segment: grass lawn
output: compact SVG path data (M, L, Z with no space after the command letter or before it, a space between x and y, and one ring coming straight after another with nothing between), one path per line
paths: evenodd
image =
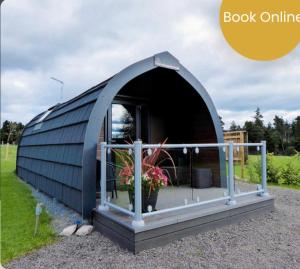
M44 212L41 214L39 232L36 237L33 236L35 224L35 207L37 202L31 194L29 187L24 183L18 179L15 173L16 164L16 146L9 146L9 156L8 160L5 160L5 146L1 146L1 191L0 195L1 201L1 263L4 264L13 259L42 246L55 241L55 234L50 224L50 217Z
M296 168L297 167L300 171L300 160L292 156L273 156L272 159L273 164L277 167L281 167L282 168L286 166L289 162L293 162ZM278 186L286 188L300 189L300 186L296 185L277 184L271 183L273 184L268 183L268 185ZM261 159L261 155L249 155L248 158L248 163L252 163L256 161ZM234 173L237 177L241 178L241 169L240 164L235 164L234 167ZM250 176L249 175L248 165L246 164L244 168L244 178L245 180L249 180Z

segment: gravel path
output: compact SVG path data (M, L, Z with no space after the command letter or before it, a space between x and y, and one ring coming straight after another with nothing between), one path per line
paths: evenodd
M251 218L239 224L229 225L215 230L184 238L168 245L145 251L135 255L120 248L98 232L94 232L89 236L82 238L76 237L64 238L56 244L43 248L9 264L6 268L42 269L63 268L69 269L102 268L191 268L280 268L290 268L295 269L300 268L300 191L275 188L269 188L275 197L276 210L272 213Z

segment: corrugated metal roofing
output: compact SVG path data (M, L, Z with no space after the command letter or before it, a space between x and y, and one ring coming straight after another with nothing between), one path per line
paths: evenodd
M106 85L109 80L108 79L76 97L66 102L50 108L51 112L41 121L40 120L47 111L40 114L31 120L25 127L19 144L17 158L17 172L19 177L28 182L40 190L54 197L79 212L82 212L82 160L84 139L87 125L91 112L102 89Z

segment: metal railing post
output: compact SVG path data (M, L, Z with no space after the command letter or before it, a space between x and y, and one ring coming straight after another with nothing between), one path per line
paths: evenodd
M100 180L101 196L101 202L99 208L99 210L108 210L108 208L105 204L106 200L106 150L107 152L106 147L107 143L105 142L101 142L100 146L101 152L101 176Z
M262 141L261 154L261 164L262 186L262 191L261 195L263 196L267 196L268 195L267 186L267 154L266 145L266 141Z
M228 184L227 189L228 187L228 194L230 197L228 201L227 202L228 205L232 205L236 204L235 198L234 195L234 157L234 145L232 141L229 142L228 157L228 173L229 177Z
M134 197L135 204L134 207L135 212L134 216L134 220L132 221L132 225L135 226L143 226L144 224L143 218L142 215L142 182L141 178L142 170L142 142L140 141L135 141L134 144L134 185L135 183L134 190L135 190Z

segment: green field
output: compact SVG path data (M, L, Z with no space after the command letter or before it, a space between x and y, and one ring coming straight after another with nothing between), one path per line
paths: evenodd
M24 183L18 179L15 173L16 153L17 146L9 146L9 155L7 161L5 157L6 146L1 146L1 227L1 263L4 264L13 259L42 246L55 241L55 234L50 224L51 218L44 212L42 212L39 232L34 238L35 216L35 207L37 203L32 195L29 187Z
M275 167L277 167L281 169L287 167L288 163L292 163L294 167L300 171L300 159L295 157L296 156L272 156L272 161ZM244 168L244 175L243 180L249 181L250 179L250 175L249 166L255 162L262 160L260 155L249 155L248 157L248 161ZM235 164L234 167L234 173L237 177L242 179L241 176L241 167L239 164ZM300 186L294 185L289 185L283 184L279 186L286 187L300 189ZM277 185L279 184L275 184L269 183L269 185Z

